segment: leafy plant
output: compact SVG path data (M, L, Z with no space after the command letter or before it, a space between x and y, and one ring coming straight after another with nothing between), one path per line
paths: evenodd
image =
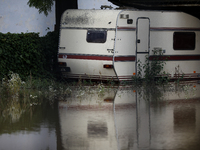
M57 70L56 72L57 66L57 60L58 38L58 33L56 32L48 32L46 36L42 37L39 37L39 33L30 33L12 34L8 32L7 34L0 33L0 79L1 79L8 75L10 70L20 75L20 76L24 81L29 75L31 71L32 76L35 77L44 78L48 78L57 77Z
M137 73L134 77L133 75L133 79L132 77L134 83L137 84L141 84L142 80L142 71L143 65L141 61L139 59L137 62Z
M154 81L156 81L156 83L165 82L168 82L168 74L167 74L164 72L162 72L168 58L163 56L163 50L161 49L154 49L153 51L153 55L151 56L147 55L145 60L145 64L141 64L143 63L139 60L137 62L137 76L136 76L132 79L136 82L138 82L145 81L147 83L155 83ZM144 69L144 76L142 81L142 72Z

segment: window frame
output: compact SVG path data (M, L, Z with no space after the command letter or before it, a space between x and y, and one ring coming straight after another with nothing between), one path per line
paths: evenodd
M101 43L102 44L106 42L107 40L107 30L87 30L86 41L89 43ZM103 37L100 37L100 40L98 37L94 37L95 35L95 34L103 34ZM96 35L97 36L102 36L100 35Z
M181 32L177 31L179 32L174 32L173 35L173 49L176 50L195 50L196 46L196 33L194 32ZM188 42L187 40L189 39L190 41ZM185 37L180 37L183 36ZM180 39L177 39L178 38Z

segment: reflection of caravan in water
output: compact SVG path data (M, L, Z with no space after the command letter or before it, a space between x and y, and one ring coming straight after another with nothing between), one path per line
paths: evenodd
M144 11L122 10L66 10L62 16L61 21L61 25L59 47L59 52L58 56L61 70L63 75L69 78L96 79L105 80L109 79L118 80L130 80L133 75L137 75L137 66L136 62L140 61L144 63L146 55L152 60L153 58L153 50L161 50L168 59L164 67L164 71L168 73L171 78L184 75L184 78L200 78L200 20L188 14L180 12L158 11Z
M61 135L59 139L63 146L63 149L69 150L80 149L94 150L95 149L116 150L135 149L133 150L150 149L192 149L199 149L200 114L200 92L199 94L200 84L193 83L189 83L184 86L177 87L177 84L171 85L167 90L162 87L153 86L155 87L153 88L146 87L137 89L120 87L116 92L111 90L106 92L100 96L94 91L78 97L76 95L81 92L74 90L72 96L67 98L66 101L59 101L59 109L60 131Z

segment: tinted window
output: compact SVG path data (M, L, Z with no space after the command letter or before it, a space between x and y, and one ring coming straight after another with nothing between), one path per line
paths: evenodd
M194 32L174 32L173 39L173 46L174 50L194 50L195 48L195 37L196 37Z
M91 30L87 32L87 42L92 43L105 43L106 42L107 32L108 31L96 31L92 30L91 32Z

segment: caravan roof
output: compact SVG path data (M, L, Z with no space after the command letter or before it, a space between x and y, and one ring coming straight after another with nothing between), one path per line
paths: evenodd
M139 17L147 17L151 19L151 27L177 27L175 26L184 27L190 27L199 28L200 24L198 19L197 18L190 15L182 12L178 12L174 13L174 11L159 11L129 10L77 10L69 9L64 12L61 19L61 28L104 28L111 29L116 28L116 22L119 14L129 14L129 18L136 19ZM123 21L125 20L120 18L118 25L123 25ZM185 18L180 20L179 18ZM126 21L124 25L127 25Z
M61 28L69 27L74 28L115 28L116 24L117 15L119 14L120 10L112 10L114 11L108 10L70 10L66 10L63 14L61 20Z

